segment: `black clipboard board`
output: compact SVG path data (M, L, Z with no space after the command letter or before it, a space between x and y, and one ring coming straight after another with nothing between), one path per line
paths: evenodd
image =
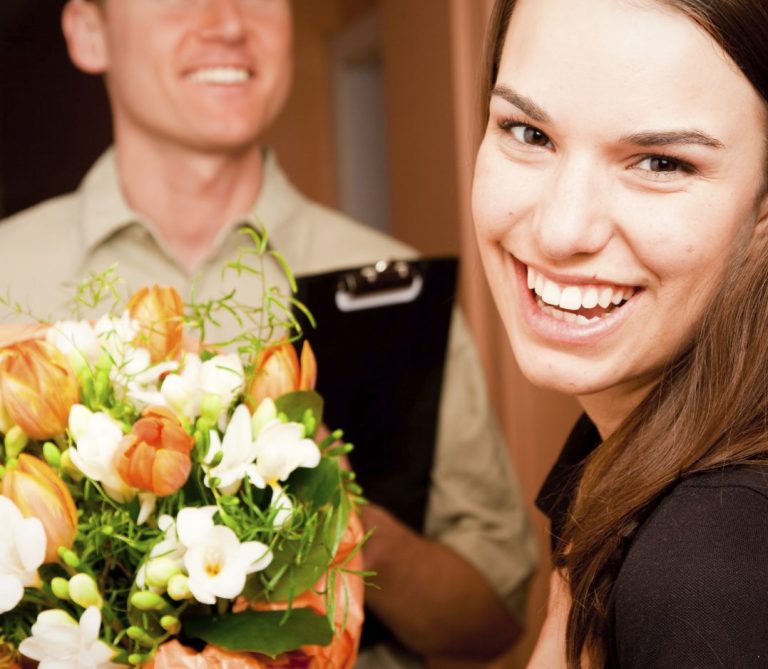
M317 358L318 372L317 389L325 399L324 421L332 428L342 428L346 440L355 446L349 458L367 499L382 506L415 531L422 532L427 507L437 431L437 423L450 325L456 289L458 261L454 256L431 259L381 261L373 265L314 275L297 277L297 298L312 312L317 324L313 329L301 313L297 313ZM362 645L391 638L391 633L369 612L366 617Z

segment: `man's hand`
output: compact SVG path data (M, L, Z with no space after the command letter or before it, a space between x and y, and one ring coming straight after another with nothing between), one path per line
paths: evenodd
M447 656L458 659L491 659L507 649L519 636L521 629L478 570L449 547L423 538L401 523L383 508L372 504L363 507L363 523L366 530L375 530L363 549L365 568L377 572L372 579L374 586L366 589L366 603L407 647L425 656Z

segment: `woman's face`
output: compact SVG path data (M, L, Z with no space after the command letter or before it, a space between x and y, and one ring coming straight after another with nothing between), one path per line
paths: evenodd
M511 18L490 107L490 118L477 160L472 208L485 269L519 364L533 382L575 395L611 398L636 395L658 378L661 367L687 345L736 253L746 247L761 213L766 123L763 100L712 39L683 14L658 3L621 0L520 0Z

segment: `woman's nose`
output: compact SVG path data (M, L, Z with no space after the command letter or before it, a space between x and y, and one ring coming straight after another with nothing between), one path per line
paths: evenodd
M552 173L549 180L541 190L533 219L534 232L541 251L546 257L559 260L581 254L595 254L608 243L613 231L609 210L610 186L591 160L583 159L562 162Z

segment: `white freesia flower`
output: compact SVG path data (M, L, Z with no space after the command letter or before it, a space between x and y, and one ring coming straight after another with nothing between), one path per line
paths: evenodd
M163 514L158 517L158 526L164 533L164 538L153 546L147 559L140 567L137 572L136 583L139 589L144 589L146 581L146 566L149 561L156 558L165 557L172 559L181 567L183 566L183 558L186 548L179 540L176 529L176 523L170 515ZM212 517L216 510L216 506L208 506L194 511L209 510L203 512L203 520L205 523L205 515Z
M209 469L204 482L210 487L210 482L213 477L219 479L219 489L225 494L235 494L246 475L258 487L263 488L266 483L259 473L255 462L256 454L256 444L252 437L251 417L248 409L244 404L240 404L233 413L224 435L223 442L215 430L210 430L210 447L205 459L206 463L210 464L220 451L222 455L219 464Z
M261 478L269 484L279 481L285 481L295 469L299 467L314 468L320 463L321 456L319 448L312 439L305 438L304 426L298 423L290 422L284 423L276 418L266 424L259 433L254 446L256 457L256 466Z
M63 610L53 609L41 611L32 627L32 636L22 641L19 646L19 651L25 656L39 662L40 669L112 669L121 666L110 661L115 654L115 650L98 638L101 624L101 612L94 606L89 606L82 615L79 623Z
M87 321L76 321L70 320L56 323L46 331L46 340L55 346L70 362L75 370L80 369L84 366L91 367L95 365L101 354L101 345L94 327Z
M217 355L203 363L195 353L186 353L183 368L180 374L170 374L164 379L160 391L164 399L164 405L191 421L196 419L201 414L201 406L205 397L212 397L218 402L219 410L215 420L220 422L225 418L231 404L242 391L244 384L244 372L241 360L236 354Z
M124 502L132 498L136 491L127 485L118 474L114 461L123 433L119 423L106 413L102 412L93 413L82 404L74 404L70 410L69 419L69 431L75 443L69 452L73 463L83 474L102 484L106 493L118 502Z
M247 575L264 569L271 563L273 556L267 546L260 542L254 541L240 542L233 530L223 525L215 525L206 529L200 527L188 528L196 534L184 557L184 563L189 576L188 581L189 588L196 600L206 604L214 604L217 598L233 599L241 593L245 585Z
M95 323L94 330L103 350L107 352L112 358L117 360L123 358L123 352L138 335L140 328L138 321L131 318L127 309L119 318L109 315L104 315Z
M0 613L4 613L13 609L23 597L25 587L39 586L37 570L43 562L46 549L46 537L42 522L37 518L24 518L15 503L5 496L0 495L0 518L4 519L0 525Z
M137 320L131 318L129 312L125 311L120 318L104 315L98 320L94 328L101 349L107 353L114 363L110 373L110 378L119 396L128 397L136 402L139 408L151 404L155 404L159 394L157 386L162 375L179 367L177 361L168 361L152 365L150 352L145 348L137 347L132 344L141 329Z

